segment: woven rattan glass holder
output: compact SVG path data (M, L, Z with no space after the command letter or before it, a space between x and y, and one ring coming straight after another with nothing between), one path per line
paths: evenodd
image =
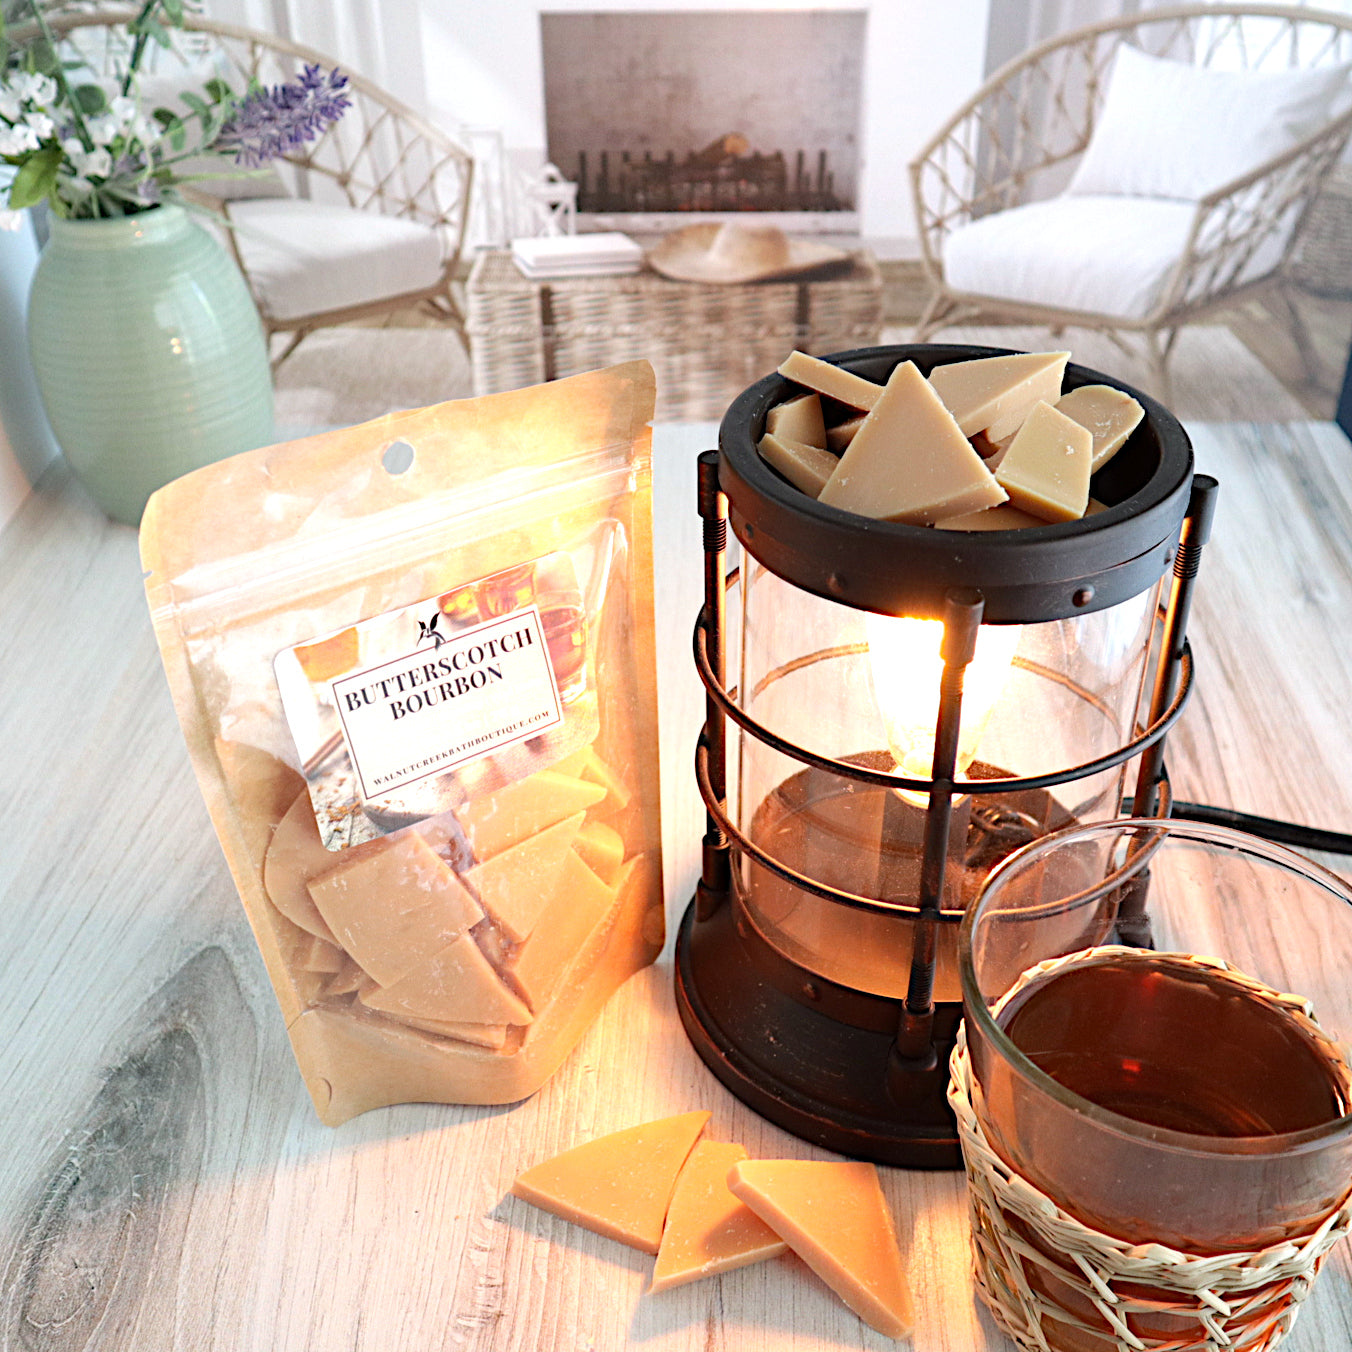
M1327 1253L1350 1228L1352 1173L1352 987L1332 953L1352 938L1352 887L1294 850L1233 829L1179 820L1123 818L1046 835L996 865L964 918L959 944L965 1020L951 1060L950 1097L968 1176L978 1287L1004 1329L1025 1349L1052 1352L1264 1352L1285 1336ZM1135 918L1124 943L1121 920L1128 911Z
M1190 1255L1162 1245L1135 1245L1084 1226L1002 1161L990 1145L973 1107L975 1084L962 1031L951 1060L950 1104L956 1117L968 1182L975 1277L978 1291L1002 1330L1020 1347L1035 1352L1072 1348L1095 1352L1263 1352L1276 1346L1290 1329L1326 1255L1352 1228L1352 1197L1307 1236L1259 1249L1212 1256Z

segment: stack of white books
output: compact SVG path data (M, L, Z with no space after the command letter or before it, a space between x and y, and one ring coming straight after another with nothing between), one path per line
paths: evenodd
M600 232L570 235L518 238L511 241L512 256L519 270L528 278L541 279L596 275L622 275L636 273L643 264L643 249L634 240L619 232Z

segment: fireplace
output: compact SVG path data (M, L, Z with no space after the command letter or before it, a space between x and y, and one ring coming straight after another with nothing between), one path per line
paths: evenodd
M666 229L693 219L756 211L793 230L857 231L866 12L862 10L765 11L693 10L540 13L547 156L578 188L578 217L585 223L629 230Z

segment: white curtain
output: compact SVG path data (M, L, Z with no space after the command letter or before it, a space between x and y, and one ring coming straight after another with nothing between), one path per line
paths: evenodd
M361 74L422 114L426 111L426 74L421 53L420 0L296 0L205 0L205 9L213 18L270 32L323 53L341 68Z
M1141 0L990 0L990 16L985 67L987 77L1004 64L1036 44L1056 34L1102 21L1133 14L1159 5Z

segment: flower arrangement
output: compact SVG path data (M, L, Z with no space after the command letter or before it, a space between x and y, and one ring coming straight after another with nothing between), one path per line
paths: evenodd
M7 205L15 210L45 202L60 217L89 218L126 215L153 208L192 181L252 171L326 131L349 105L346 76L309 65L298 80L269 88L254 84L238 94L222 79L205 80L200 93L185 91L178 95L186 111L163 107L145 108L141 95L142 67L151 43L170 48L171 30L184 24L184 0L145 0L127 26L130 52L110 81L98 82L91 70L85 80L61 53L41 0L19 0L5 8L30 15L25 41L9 41L9 30L0 16L0 163L14 167Z

